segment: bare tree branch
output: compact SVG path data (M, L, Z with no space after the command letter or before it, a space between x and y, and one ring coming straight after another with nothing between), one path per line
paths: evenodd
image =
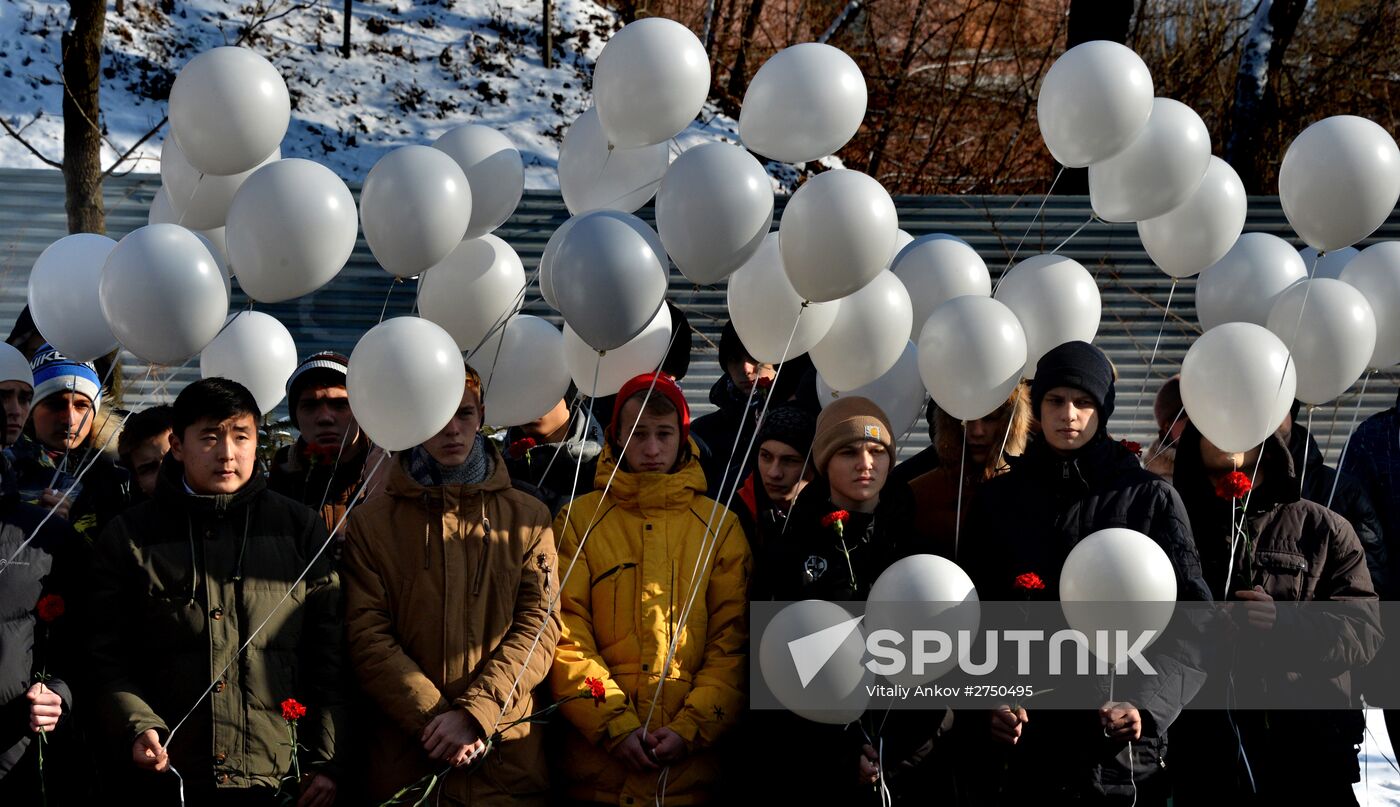
M168 121L168 117L164 117L157 124L140 138L128 149L118 157L116 161L103 172L102 177L111 176L117 167L127 161L135 150L157 133ZM136 170L134 165L131 170Z
M8 134L33 154L33 155L44 163L52 167L62 169L62 163L53 160L47 157L40 152L20 134L20 132L13 129L3 116L0 116L0 124Z

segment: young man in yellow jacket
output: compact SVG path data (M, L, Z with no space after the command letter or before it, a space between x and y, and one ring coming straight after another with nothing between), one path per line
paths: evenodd
M681 390L667 374L647 374L633 379L621 388L596 477L596 491L573 501L556 519L561 573L578 557L562 586L562 631L550 677L556 698L577 693L589 677L602 680L607 694L602 704L577 699L562 707L571 728L560 765L568 797L579 802L636 805L653 802L660 793L672 806L705 803L720 773L714 748L745 707L745 648L747 636L747 588L752 556L736 517L704 495L706 482L689 429L689 410Z
M433 803L472 805L546 805L549 788L541 727L522 721L491 742L493 733L541 709L531 694L549 672L559 623L548 604L557 594L554 544L547 507L530 495L514 489L499 451L477 431L483 416L479 375L470 370L460 406L450 423L426 443L396 456L389 466L384 490L354 510L349 519L345 570L350 657L362 688L375 705L368 769L370 795L376 804L429 775L454 767L433 791ZM423 796L423 788L416 788L408 802Z

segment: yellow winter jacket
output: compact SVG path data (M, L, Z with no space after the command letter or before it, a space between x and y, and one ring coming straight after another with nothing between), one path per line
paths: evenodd
M562 587L560 607L562 631L550 677L556 699L581 692L587 677L601 678L608 692L604 704L575 699L562 708L571 727L560 768L571 798L624 805L654 804L661 776L634 772L609 752L646 722L672 638L681 635L648 730L669 727L688 743L689 754L665 772L665 802L674 806L703 803L720 773L713 746L734 723L745 705L745 650L747 638L747 587L752 561L747 539L735 516L703 495L707 485L692 442L689 460L675 474L617 472L606 497L601 492L617 465L608 448L597 463L596 491L572 501L555 519L561 576L577 552L578 561ZM680 625L681 613L697 588L688 618Z

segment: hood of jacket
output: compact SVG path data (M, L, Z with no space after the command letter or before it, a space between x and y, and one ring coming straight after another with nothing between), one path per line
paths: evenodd
M1086 445L1069 455L1062 455L1051 448L1043 436L1037 435L1030 440L1022 457L1007 458L1012 468L1030 472L1046 483L1056 487L1067 488L1067 492L1084 493L1099 490L1122 477L1125 471L1141 472L1141 463L1135 454L1100 430Z

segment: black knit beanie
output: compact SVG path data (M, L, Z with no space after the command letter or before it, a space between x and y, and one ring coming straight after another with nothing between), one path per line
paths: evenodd
M1032 411L1038 418L1043 397L1052 389L1063 386L1082 390L1090 394L1098 404L1100 423L1106 423L1115 408L1115 390L1112 364L1101 350L1085 342L1071 341L1057 346L1042 356L1037 365L1031 391Z

